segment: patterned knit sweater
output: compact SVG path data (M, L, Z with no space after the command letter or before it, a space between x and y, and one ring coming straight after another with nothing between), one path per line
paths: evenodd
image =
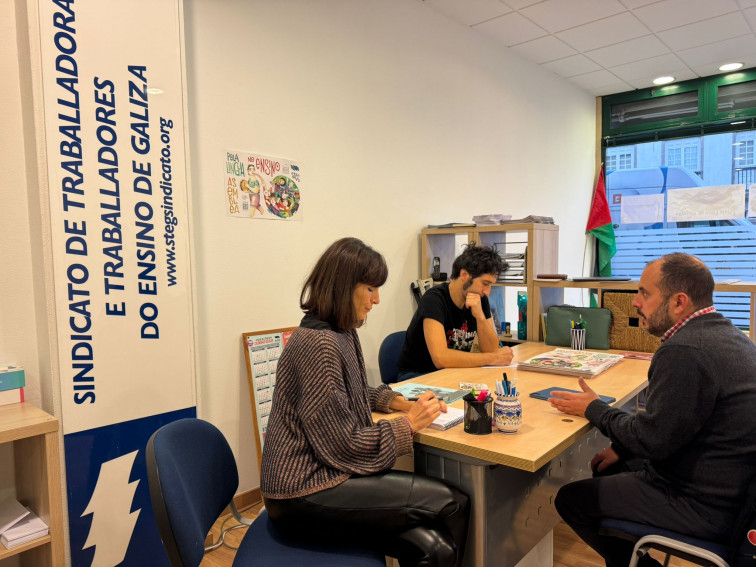
M283 351L277 367L275 391L265 439L261 467L261 492L264 497L281 499L305 496L338 485L354 474L366 475L391 468L399 456L412 453L412 435L407 419L382 420L373 424L371 411L390 413L389 404L396 395L386 384L374 389L368 386L364 361L359 339L355 330L340 332L312 316L305 316L299 328L295 330Z

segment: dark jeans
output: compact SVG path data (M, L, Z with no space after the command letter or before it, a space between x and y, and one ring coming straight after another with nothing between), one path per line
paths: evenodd
M352 542L356 545L378 550L389 556L398 558L401 567L450 567L460 565L463 556L469 517L469 499L465 494L441 481L402 471L386 471L375 475L353 477L335 487L305 497L277 500L265 498L265 506L276 528L289 538L311 542L330 543Z
M731 518L726 514L715 511L682 494L673 486L644 468L633 471L615 465L610 473L565 485L559 491L555 500L555 506L561 517L584 541L605 559L607 567L626 567L629 563L634 543L618 538L599 535L599 524L602 518L611 518L647 524L709 540L728 542ZM644 566L656 566L661 564L646 555L639 563Z

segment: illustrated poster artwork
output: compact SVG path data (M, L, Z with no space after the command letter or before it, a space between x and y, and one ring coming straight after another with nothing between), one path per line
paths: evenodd
M297 163L287 159L230 150L226 152L224 177L226 208L227 214L234 217L273 220L296 221L301 220L301 170Z

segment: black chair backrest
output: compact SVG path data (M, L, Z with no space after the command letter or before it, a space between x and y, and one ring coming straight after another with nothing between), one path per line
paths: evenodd
M397 382L398 378L398 370L397 361L405 339L406 331L399 331L390 334L383 340L379 349L379 367L382 383L389 384Z
M149 439L146 450L146 465L152 505L159 532L170 561L173 567L198 567L204 554L204 541L213 524L231 501L238 487L238 472L233 454L223 434L214 425L199 419L189 418L175 421L160 428Z

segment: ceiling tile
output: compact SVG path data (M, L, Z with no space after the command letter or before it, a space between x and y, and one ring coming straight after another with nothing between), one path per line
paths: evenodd
M514 46L511 49L519 55L529 60L539 64L576 54L575 50L565 44L555 37L550 35L535 40Z
M522 9L521 13L543 28L553 33L561 31L623 12L625 8L616 0L545 0L544 2Z
M523 8L537 3L543 0L498 0L510 8L518 10Z
M598 97L627 92L630 91L635 90L632 86L626 83L623 82L596 88L584 88L588 93L594 95L592 96Z
M627 90L631 90L632 88L629 84L625 83L615 75L606 70L601 70L569 78L569 81L582 87L587 88L595 88L604 87L610 85L623 84L627 85Z
M681 69L676 71L674 70L670 73L676 78L676 82L685 81L697 78L697 75L691 70L685 69ZM657 86L652 83L654 76L644 79L640 78L628 81L633 87L638 89L655 87Z
M629 12L625 12L617 15L566 30L555 35L572 47L582 52L607 46L616 43L648 35L649 31L642 23Z
M622 4L627 8L632 10L643 6L662 1L663 0L621 0Z
M497 40L508 46L514 45L530 41L547 35L547 32L516 12L513 12L505 15L474 26L473 29Z
M745 9L753 7L756 7L756 0L740 0L740 3L741 9Z
M469 26L479 23L512 11L509 7L505 5L498 0L423 0L423 4L447 16L453 20L463 24Z
M743 10L746 18L752 30L756 30L756 7ZM756 3L756 0L753 1Z
M699 76L703 77L707 76L725 74L718 70L719 63L711 63L707 64L691 66L692 70ZM756 67L756 53L751 53L741 57L739 60L744 63L746 69Z
M542 66L561 76L566 78L602 69L599 65L582 55L575 55L569 57L545 63Z
M663 1L633 10L635 15L653 31L661 31L705 20L737 11L738 7L734 0L663 0Z
M725 40L729 38L744 35L752 32L739 12L698 22L657 33L661 40L674 50L681 50Z
M619 65L670 53L670 50L655 36L649 35L598 49L585 52L585 55L599 64L605 67L613 67Z
M738 53L743 55L756 53L756 38L752 33L739 37L728 39L724 41L708 44L704 46L679 51L678 56L690 67L713 64L717 67L722 64L730 61L733 53ZM743 62L741 56L736 60Z
M615 74L621 79L627 82L634 80L647 78L652 79L661 75L672 75L677 77L673 71L685 69L685 64L680 61L673 53L609 68Z

